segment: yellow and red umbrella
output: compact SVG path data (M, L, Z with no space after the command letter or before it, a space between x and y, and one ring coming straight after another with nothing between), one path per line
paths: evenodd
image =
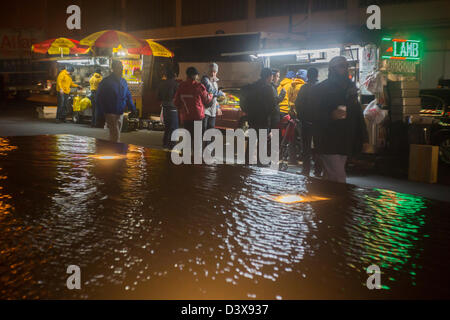
M53 39L46 40L42 42L32 45L32 51L38 53L47 54L47 53L52 55L55 54L84 54L88 53L90 48L88 46L80 45L79 41L67 38L51 38Z
M170 50L158 43L150 39L146 40L141 40L142 46L139 48L133 48L128 50L129 54L134 54L151 55L161 57L166 57L170 58L174 57L174 54Z
M105 48L116 48L121 46L127 49L134 48L138 48L142 46L142 44L139 39L130 34L124 32L113 30L104 30L90 35L80 41L80 44L85 45L92 47Z

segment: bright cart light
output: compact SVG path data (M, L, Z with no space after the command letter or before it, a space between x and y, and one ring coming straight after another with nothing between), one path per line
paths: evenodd
M290 204L304 203L315 202L319 201L330 200L330 198L321 197L317 196L307 196L291 194L286 194L288 195L282 195L278 196L268 197L268 199L279 203L291 205Z
M275 201L286 204L292 204L297 203L304 202L304 198L298 195L282 195L284 196L279 196L274 199Z
M125 159L128 157L125 155L92 155L88 157L98 160L116 160Z

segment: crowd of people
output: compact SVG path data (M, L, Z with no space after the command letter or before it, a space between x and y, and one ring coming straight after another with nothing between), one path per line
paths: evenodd
M368 136L356 86L349 78L349 64L345 57L338 56L330 60L328 79L318 83L318 71L315 67L307 70L289 71L280 82L280 70L263 68L259 80L241 88L241 109L246 113L249 127L256 130L266 130L269 138L271 130L281 129L286 119L295 119L300 126L300 139L295 139L289 146L290 161L296 164L295 141L301 141L303 169L302 173L309 176L312 160L314 164L314 174L328 180L339 182L346 182L345 168L348 157L362 151L363 145L368 142ZM172 132L180 127L187 129L194 138L194 123L201 120L204 131L215 127L216 116L222 113L217 99L225 94L219 89L217 76L219 69L217 63L211 63L208 68L208 72L200 78L200 73L195 67L189 67L186 71L186 80L181 81L171 65L165 67L164 78L158 90L158 97L162 107L162 115L165 127L163 146L169 149L173 148ZM95 97L93 102L94 114L93 125L102 114L109 129L111 141L119 142L125 107L136 112L127 83L122 77L123 67L121 61L113 61L111 75L103 79L99 70L91 78L90 85ZM57 117L61 122L65 118L64 109L71 87L78 87L72 81L70 74L74 71L71 66L59 74L57 83L58 97L58 112Z
M314 160L314 172L316 176L321 176L325 179L332 181L346 183L346 173L345 168L348 157L356 154L362 151L363 147L369 140L361 106L359 102L356 85L351 81L349 74L349 64L345 57L340 56L334 58L330 61L328 79L318 84L318 71L315 67L308 70L299 70L295 73L291 71L287 72L286 77L280 82L279 70L264 68L261 73L261 78L257 82L243 87L242 92L241 106L247 114L250 128L269 131L275 128L280 129L286 117L297 119L301 128L300 132L303 167L302 173L309 176L311 168L311 160ZM296 164L294 148L296 139L290 146L290 160Z
M241 89L241 108L247 115L249 127L256 130L267 130L268 137L272 129L281 129L285 117L297 119L301 129L297 131L300 136L303 166L302 173L309 176L312 162L314 163L314 174L328 180L339 182L346 182L345 168L348 157L362 151L363 145L369 141L361 106L358 100L357 89L349 76L349 64L345 57L335 57L330 61L328 79L318 84L318 71L315 67L307 70L300 69L296 72L289 71L280 82L280 70L266 68L262 69L260 79L254 83L248 84ZM189 67L186 72L187 77L186 81L177 81L175 74L169 67L166 71L166 79L162 83L159 90L159 98L162 102L164 120L166 129L164 137L164 146L170 148L174 145L170 140L171 133L180 125L179 118L183 122L180 124L194 136L194 121L202 121L204 131L215 127L215 118L220 112L220 107L216 99L224 94L218 88L218 65L213 63L209 65L208 73L201 78L197 68ZM289 145L291 162L296 163L295 143Z

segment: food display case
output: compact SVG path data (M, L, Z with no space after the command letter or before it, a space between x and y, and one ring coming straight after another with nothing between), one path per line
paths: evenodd
M68 105L67 116L72 118L74 123L81 123L90 121L92 114L92 93L90 89L89 81L97 68L100 68L103 78L104 78L110 74L110 59L106 57L96 57L94 58L73 58L61 59L57 61L59 70L65 67L71 66L75 69L72 75L72 81L82 87L82 89L76 88L71 88Z

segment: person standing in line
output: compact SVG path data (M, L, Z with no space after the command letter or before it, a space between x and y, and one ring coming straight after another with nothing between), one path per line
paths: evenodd
M362 109L358 100L357 89L355 85L349 78L349 65L346 58L342 56L332 58L329 64L329 74L328 79L313 87L311 95L313 99L312 104L316 106L314 109L313 126L313 131L315 147L320 157L324 172L324 179L335 182L346 183L346 173L345 168L348 157L362 151L363 147L367 147L368 139L368 135Z
M307 70L299 69L290 85L289 85L287 90L288 102L289 107L288 108L288 113L290 118L293 119L297 118L295 107L295 102L297 98L298 93L303 85L306 83L307 75ZM290 143L288 147L289 159L289 164L294 165L298 165L298 155L299 157L298 150L298 139L300 134L296 129L294 133L293 143Z
M271 117L278 105L277 95L274 92L272 81L273 77L272 70L268 68L262 69L260 79L255 83L251 85L246 89L248 92L244 94L244 110L247 114L249 126L257 132L257 133L262 130L269 131L271 124ZM258 165L261 165L259 155L259 151L260 143L267 143L259 140L256 148L257 154L257 161Z
M280 95L283 89L287 93L295 77L295 72L293 71L288 71L284 79L283 79L278 87L277 91L279 95ZM287 94L284 94L284 99L280 102L279 106L280 112L280 120L282 119L289 114L289 98Z
M112 65L112 73L100 82L97 94L97 107L100 114L104 114L107 126L109 130L109 139L113 142L119 142L123 123L123 114L127 106L135 115L137 111L132 99L126 80L122 77L123 71L123 66L121 61L117 60L113 60Z
M205 117L205 106L210 105L213 99L212 95L208 93L204 85L199 82L199 73L197 69L193 67L189 67L186 71L187 79L179 84L178 88L175 95L174 103L179 113L185 129L188 130L191 135L191 140L193 144L194 139L199 138L203 141L203 137L194 137L194 125L196 121L202 121Z
M281 118L280 117L281 113L280 112L280 104L285 98L286 94L286 90L282 87L279 93L278 92L277 88L279 87L280 75L280 70L276 69L272 69L273 78L272 81L272 85L274 93L276 97L277 103L277 105L274 111L271 116L271 120L270 127L272 129L277 129Z
M208 68L208 73L202 77L201 82L204 86L209 94L210 94L214 97L212 101L209 106L205 106L205 117L203 120L203 130L204 132L209 129L215 128L216 115L221 115L222 113L219 105L217 101L217 97L224 96L224 93L218 89L218 81L217 74L219 69L217 63L211 63Z
M315 106L311 104L310 94L313 86L317 84L318 80L318 70L315 68L309 68L307 72L307 83L301 87L296 99L295 104L297 115L300 121L301 125L303 164L302 174L308 176L310 175L311 163L311 156L314 160L314 172L315 176L320 176L321 170L320 162L317 156L312 153L312 149L313 135L312 131L313 123L313 110Z
M96 68L95 72L92 76L89 81L90 85L91 94L92 112L91 127L96 127L97 113L98 112L96 106L96 96L98 88L99 85L103 78L101 72L101 68Z
M307 71L303 69L299 69L297 73L296 74L295 78L292 82L287 91L289 106L289 110L290 112L292 108L295 112L295 102L297 98L297 96L302 86L306 84L307 78Z
M162 81L158 90L158 98L161 103L162 110L163 112L164 126L163 147L167 149L173 149L174 144L171 140L172 133L179 127L178 111L173 101L179 85L179 83L176 79L177 74L173 71L173 67L170 65L165 67L165 75L166 79Z
M68 66L60 72L57 78L56 85L57 95L58 93L57 100L57 110L56 121L65 123L66 119L68 104L69 95L72 87L81 88L78 84L73 83L72 76L74 69L72 66Z

